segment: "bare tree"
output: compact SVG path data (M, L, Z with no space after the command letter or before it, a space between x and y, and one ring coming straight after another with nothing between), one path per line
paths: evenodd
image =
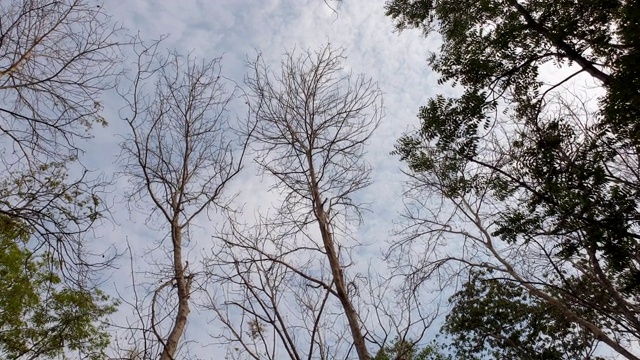
M70 163L78 164L79 147L77 141L91 137L89 131L94 124L106 125L101 113L100 95L103 91L114 86L119 62L118 28L111 25L109 17L99 7L82 0L23 0L0 2L0 145L2 149L2 172L4 177L0 191L0 213L19 220L31 227L41 246L55 252L67 274L76 271L84 272L89 264L81 236L90 229L100 214L106 211L99 197L103 183L83 170L75 177L67 170Z
M137 71L129 91L123 94L129 105L121 112L131 131L122 144L124 172L130 179L132 201L151 205L149 222L159 221L161 229L168 233L158 246L165 250L170 265L158 264L160 279L149 285L147 326L141 326L146 331L151 332L160 348L160 359L174 359L186 328L194 282L197 274L197 264L188 265L183 250L190 238L190 230L196 218L213 210L227 207L230 198L225 194L226 184L239 173L245 147L235 148L229 129L228 105L235 95L228 91L220 74L220 58L207 62L197 60L191 56L184 57L172 53L166 58L156 54L157 44L141 51L137 65Z
M17 158L27 161L40 156L50 159L65 159L79 150L75 142L79 138L87 138L89 130L93 124L107 124L101 115L100 92L115 85L114 78L118 63L118 43L115 37L117 29L110 25L109 17L99 7L80 0L23 0L0 3L0 12L3 20L0 25L0 91L2 101L0 105L0 131L6 139L5 149L12 152Z
M271 71L260 57L250 64L250 74L246 80L252 119L249 125L251 142L256 152L256 161L264 173L274 177L274 189L284 197L274 216L263 216L261 221L265 227L251 237L236 228L229 232L231 250L248 251L251 255L237 255L231 273L232 280L248 299L262 298L258 303L269 309L245 309L247 302L227 300L227 304L234 303L239 310L247 311L247 321L268 325L267 330L277 331L272 340L279 337L290 358L312 357L313 348L324 350L330 347L321 345L328 340L344 340L347 333L359 359L369 359L362 319L356 304L358 280L355 273L349 275L349 269L354 263L350 253L359 242L353 237L353 226L360 223L363 206L355 198L356 193L370 184L370 168L363 159L367 142L382 117L381 93L373 81L361 75L356 76L343 72L341 65L345 58L343 50L326 45L316 51L288 52L278 72ZM281 279L287 284L278 289L296 286L298 296L287 298L300 310L289 316L300 316L299 322L289 322L278 319L279 310L273 308L285 300L270 292L276 285L259 279ZM333 339L326 339L315 327L324 321L326 329L334 330ZM301 340L302 333L296 331L296 324L307 322L305 340ZM307 350L299 353L294 350L298 341L305 341ZM334 322L343 316L346 320L345 328ZM333 304L332 300L338 300L337 307L323 304ZM235 330L236 338L244 330ZM333 358L329 353L320 358ZM266 246L260 246L261 238ZM349 329L345 335L341 329Z
M225 345L229 359L352 359L354 350L351 332L344 318L344 311L332 282L332 275L320 242L312 243L313 230L291 229L269 219L255 226L242 226L235 217L228 222L231 226L226 234L221 235L217 247L206 262L208 304L204 306L215 312L223 330L214 335L220 344ZM381 348L398 339L421 339L437 314L424 314L413 295L395 292L396 287L384 278L384 269L370 267L368 274L355 273L348 283L348 293L363 327L363 334L370 345Z
M290 234L283 234L273 223L250 227L240 226L237 219L232 219L230 231L220 237L220 244L206 263L208 292L209 296L207 307L214 311L224 330L213 336L227 348L227 356L231 359L309 359L313 358L328 359L338 359L348 354L352 345L348 329L340 319L342 315L341 307L332 302L336 292L330 286L330 275L323 261L324 255L317 250L300 244L300 239L296 239ZM317 259L312 259L315 252Z

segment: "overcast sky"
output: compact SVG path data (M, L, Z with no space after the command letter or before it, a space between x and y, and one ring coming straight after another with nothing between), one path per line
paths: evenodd
M403 166L397 157L389 155L398 136L418 125L416 117L419 107L435 94L453 92L449 88L437 85L437 76L430 71L426 61L429 51L437 50L437 39L424 39L418 31L394 32L391 21L384 16L384 1L362 0L348 0L326 3L321 0L175 0L112 0L103 4L105 11L132 33L139 33L140 38L150 40L169 35L160 47L209 60L222 56L222 71L225 76L241 84L245 75L247 59L261 53L267 64L278 67L284 52L295 48L313 50L328 42L346 48L345 70L371 77L383 92L385 117L371 140L366 160L373 166L373 185L359 195L370 204L359 235L365 245L357 254L364 268L368 262L377 262L402 207L401 195L403 177L399 171ZM164 254L151 255L148 251L164 235L144 227L145 216L130 214L122 201L122 193L126 180L120 179L112 197L115 224L107 223L97 231L96 247L114 243L120 251L125 250L127 239L134 250L134 265L143 269L145 257L160 259ZM118 114L120 103L113 97L107 97L104 102L109 127L96 131L96 138L89 142L84 162L91 168L99 169L108 174L118 171L117 157L121 137L127 130ZM258 207L271 201L264 182L250 166L233 184L234 190L240 192L239 202ZM128 259L122 259L120 268L107 281L106 286L126 295L130 284ZM187 337L203 333L204 322L191 320ZM194 247L188 256L197 262L198 250ZM200 221L201 227L216 226L205 219Z

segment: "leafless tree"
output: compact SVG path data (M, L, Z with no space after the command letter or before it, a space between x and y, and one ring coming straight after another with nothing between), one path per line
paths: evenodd
M238 219L233 219L230 231L219 238L220 244L207 260L206 267L209 299L205 306L217 314L217 323L221 323L223 331L212 335L220 344L225 345L229 359L304 359L308 358L337 359L349 354L351 343L348 329L341 320L341 308L334 303L335 290L331 290L328 269L323 264L324 255L312 248L303 245L290 234L282 234L277 227L266 224L250 227L240 226ZM313 260L314 251L317 258Z
M230 219L228 232L220 236L218 246L207 260L206 268L209 299L205 307L213 310L217 315L218 322L211 323L225 330L213 335L227 350L227 356L232 359L349 359L354 357L353 340L348 324L344 320L344 311L332 283L332 277L321 243L311 243L312 230L282 228L280 223L265 218L263 223L252 226L241 226L238 219ZM421 339L437 314L422 313L416 297L401 293L383 276L384 269L375 268L364 274L355 273L348 283L348 294L356 309L367 342L375 348L382 348L397 339Z
M110 25L110 19L99 7L80 0L21 0L1 3L0 44L0 116L1 122L0 131L6 139L4 149L14 154L14 159L28 161L42 156L48 159L64 159L80 150L74 141L90 136L87 130L94 124L105 125L105 120L101 114L100 93L115 85L114 76L118 68L118 54L117 29Z
M147 326L140 327L151 333L160 349L160 360L174 359L186 328L194 282L197 275L197 264L188 265L183 250L190 239L191 229L196 218L213 210L227 207L230 198L225 192L226 185L240 172L245 146L235 147L229 125L228 105L235 95L227 89L220 72L220 58L207 62L197 60L191 56L183 57L175 53L165 57L158 55L156 44L140 51L135 75L130 89L122 94L129 105L120 112L131 130L122 144L122 156L124 163L124 173L129 176L131 187L131 199L141 210L150 204L149 221L160 226L167 234L159 244L159 248L166 251L168 264L159 264L158 279L152 284L147 284Z
M225 257L233 259L228 268L229 286L239 292L235 298L231 296L220 301L244 313L244 324L228 324L230 337L240 342L253 358L259 358L261 353L247 345L249 340L258 340L272 332L268 340L257 342L268 347L261 350L275 358L277 350L285 351L291 359L311 358L317 350L321 358L334 358L335 354L323 352L335 345L332 351L340 352L339 344L350 344L342 356L348 356L352 343L359 359L369 359L363 322L357 300L361 280L348 270L355 264L351 253L359 243L353 235L354 226L360 225L362 206L356 199L356 193L370 184L370 168L363 159L366 144L383 115L380 90L373 81L361 75L356 76L343 71L344 50L327 45L315 51L291 52L286 55L278 72L271 71L260 56L250 64L250 74L246 80L249 91L248 101L251 111L251 120L247 126L258 166L275 180L274 190L283 196L283 201L274 215L263 215L254 234L236 227L229 230L226 256L216 256L217 261L224 261ZM285 301L295 309L284 318L283 309ZM243 325L249 327L248 335L244 334Z
M82 237L105 210L99 196L104 183L85 170L75 174L68 171L69 163L78 164L79 147L78 140L91 137L89 131L94 124L106 125L101 113L100 95L103 91L114 86L119 62L118 28L112 25L109 18L99 7L82 0L22 0L0 2L0 145L2 149L2 188L0 192L0 213L18 219L31 227L41 246L56 253L67 276L77 271L84 272L89 264Z

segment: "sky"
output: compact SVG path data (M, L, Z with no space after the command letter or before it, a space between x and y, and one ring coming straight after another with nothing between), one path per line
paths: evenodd
M383 258L393 241L398 239L407 205L405 165L392 152L397 139L420 126L416 114L433 96L457 97L459 90L438 82L438 75L430 70L427 60L431 52L437 52L440 44L437 36L426 38L417 30L394 31L392 20L384 16L384 0L82 0L111 15L111 20L123 38L132 37L148 45L161 38L158 48L160 54L176 54L205 62L220 58L222 81L238 95L247 89L245 82L250 62L258 58L277 73L287 53L315 52L330 43L333 49L344 49L342 73L371 78L382 93L383 116L367 145L364 161L372 167L371 185L356 194L353 202L364 204L361 224L351 224L351 237L336 231L349 290L363 293L354 299L371 338L394 328L387 321L408 321L401 307L404 294L414 294L420 305L411 309L410 316L440 310L455 289L441 289L437 274L429 277L432 282L414 292L394 292L391 287L375 288L379 279L393 274L392 265ZM99 102L109 126L93 128L93 138L79 141L81 164L110 183L103 196L110 211L87 236L87 250L99 256L106 252L117 255L113 267L98 274L97 282L104 291L121 302L119 309L110 319L114 346L133 346L140 338L130 338L129 327L138 325L132 304L139 300L146 313L154 289L172 278L172 255L167 226L144 198L130 196L133 182L125 173L121 145L131 134L125 119L133 116L120 95L127 87L135 64L134 47L123 47L122 68L125 72L116 89L106 92ZM205 259L221 249L220 232L229 228L220 209L213 208L195 219L188 231L183 250L189 272L197 277L184 343L186 350L178 358L225 358L225 348L217 343L225 328L215 314L201 306L209 294L219 304L237 295L236 288L212 281L211 271L221 275L225 267L208 266ZM272 177L260 172L253 153L249 151L240 174L225 187L225 196L231 199L239 222L253 224L262 216L275 214L283 198ZM284 258L302 267L307 274L328 276L327 265L317 228L308 226L308 236L286 237L274 231L258 235L257 244L273 252L279 246L299 248ZM300 308L317 306L325 290L293 274L294 280L284 283L280 306L286 314L288 324L304 346L304 330L310 325ZM464 242L454 230L454 238L422 236L404 251L395 252L421 264L426 261L423 252L439 256L467 254ZM337 341L347 330L343 309L336 298L332 298L322 317L326 339L336 354L344 355L352 344L350 334ZM438 203L438 192L421 194L419 200L427 200L417 208L448 218L455 209ZM238 96L231 101L228 114L231 127L240 124L248 113L244 98ZM598 85L577 77L573 80L597 109ZM420 322L409 335L420 337L423 344L433 339L442 320L441 315L423 334ZM380 303L395 316L380 319L377 306L369 306L378 299L366 291L372 288L372 292L385 290ZM549 69L540 77L552 84L569 69ZM247 328L237 308L228 313L235 325L240 322L242 334ZM254 282L272 276L277 267L250 276ZM447 225L466 227L466 220L454 219ZM432 253L425 249L440 241L444 244ZM173 302L160 299L156 304L169 307ZM69 169L74 175L81 174L83 167ZM560 94L572 89L568 85L557 90ZM397 285L403 278L392 277L391 284ZM302 295L309 295L309 302L301 305ZM376 353L377 347L370 343L370 353ZM151 94L154 90L151 82L146 88ZM460 279L452 276L452 283Z
M113 16L112 20L147 41L169 36L159 45L161 49L208 60L222 56L222 73L241 86L247 70L247 61L260 54L268 65L278 67L285 52L293 49L314 50L328 42L337 47L344 47L347 58L343 65L345 71L365 75L376 81L383 94L384 117L371 139L365 160L373 166L372 185L360 193L361 200L369 204L357 236L364 245L359 247L354 257L358 271L366 272L371 263L378 269L385 266L380 258L400 218L404 177L401 172L403 165L396 156L390 154L397 138L418 126L416 115L420 106L436 94L454 95L454 89L436 84L437 75L431 72L426 61L430 51L437 51L439 39L422 37L419 31L394 32L391 20L384 16L384 1L360 0L329 1L315 0L218 0L214 1L128 0L112 0L101 4L105 12ZM82 160L88 167L115 177L115 185L108 197L113 219L105 222L96 231L91 245L99 249L113 244L118 251L125 254L118 261L119 267L104 277L104 286L110 294L131 295L130 263L140 272L138 280L143 282L150 258L162 263L167 255L156 247L165 234L154 225L147 226L147 217L126 200L127 179L116 175L122 170L118 155L120 151L119 145L127 131L121 110L122 103L113 92L103 99L108 127L95 131L95 138L87 142ZM241 174L231 185L231 192L237 192L236 204L243 206L249 219L253 209L264 209L277 201L277 194L268 191L268 180L256 174L256 170L250 162ZM190 320L187 338L196 339L195 354L206 354L208 324L199 314ZM206 240L190 244L187 256L193 264L198 262L201 250L209 239L205 234L219 224L205 218L198 221L199 234ZM121 306L122 310L113 317L116 324L126 322L128 309ZM125 60L124 67L130 65L131 59ZM235 105L239 113L243 107Z
M418 31L394 32L391 20L384 16L384 1L363 1L354 0L338 2L311 1L149 1L136 0L124 2L112 1L104 4L105 11L113 16L113 20L146 40L157 39L166 34L168 38L160 45L168 50L207 59L222 57L222 73L241 85L247 71L247 62L259 53L268 65L278 67L284 53L295 48L313 50L329 42L346 50L345 71L366 75L376 81L383 93L384 117L367 150L367 161L373 165L373 186L361 194L366 201L373 204L365 226L375 234L387 234L390 223L379 219L390 219L401 205L400 200L402 176L399 170L402 166L397 156L390 155L396 140L405 132L415 128L418 123L416 116L419 107L435 94L452 92L450 88L436 84L437 76L430 71L426 61L429 51L435 51L438 46L437 39L424 39ZM122 104L114 97L107 97L105 111L109 126L96 132L96 137L89 142L85 162L100 169L115 172L119 169L116 160L122 135L127 131L118 111ZM241 179L242 189L263 188L258 177L247 170Z

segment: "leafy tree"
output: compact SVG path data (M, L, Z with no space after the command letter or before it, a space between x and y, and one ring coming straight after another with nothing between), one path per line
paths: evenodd
M441 34L443 42L440 52L431 56L430 65L442 75L440 81L461 85L464 93L454 100L439 96L420 109L421 129L399 140L396 150L411 169L414 196L443 196L443 202L457 209L452 218L435 215L416 223L413 234L432 235L427 251L433 258L426 267L440 266L449 260L495 270L516 282L531 295L547 303L628 359L638 359L624 342L640 339L639 303L640 297L640 245L639 222L640 178L638 172L640 129L637 121L640 108L638 65L640 57L640 4L632 1L508 1L397 0L387 2L387 14L394 19L399 30L412 27ZM595 111L590 102L565 88L577 78L590 79L603 94ZM483 253L484 259L467 255L435 258L434 244L445 239L456 241L461 247ZM577 310L587 306L598 315L590 318ZM555 66L560 76L549 76L545 73ZM424 205L428 200L413 198Z
M115 310L115 304L104 294L90 285L90 272L107 264L112 259L102 256L96 261L86 249L84 236L106 210L100 196L104 183L90 174L78 160L82 150L78 145L78 140L90 138L90 128L95 125L106 125L99 99L102 92L114 86L118 72L119 54L118 30L100 7L83 0L18 0L0 2L0 107L0 173L0 294L0 353L3 358L54 358L76 351L84 358L102 358L109 338L101 321Z
M373 360L451 360L451 357L441 352L437 343L430 344L421 349L419 349L417 344L409 340L396 339L391 345L380 349L373 358Z
M74 289L63 284L60 278L52 269L54 259L50 256L35 256L26 246L30 235L27 226L3 216L0 219L0 354L6 359L43 359L56 358L64 353L76 352L86 359L101 359L105 357L104 351L110 341L103 318L115 311L115 305L100 290Z
M489 274L478 272L471 272L469 281L464 284L462 289L450 298L453 308L447 316L442 329L451 342L448 346L457 357L471 360L492 358L499 359L598 359L592 355L598 342L594 335L584 330L568 319L557 309L545 302L532 296L515 282L508 279L495 279ZM594 316L592 312L584 316Z

